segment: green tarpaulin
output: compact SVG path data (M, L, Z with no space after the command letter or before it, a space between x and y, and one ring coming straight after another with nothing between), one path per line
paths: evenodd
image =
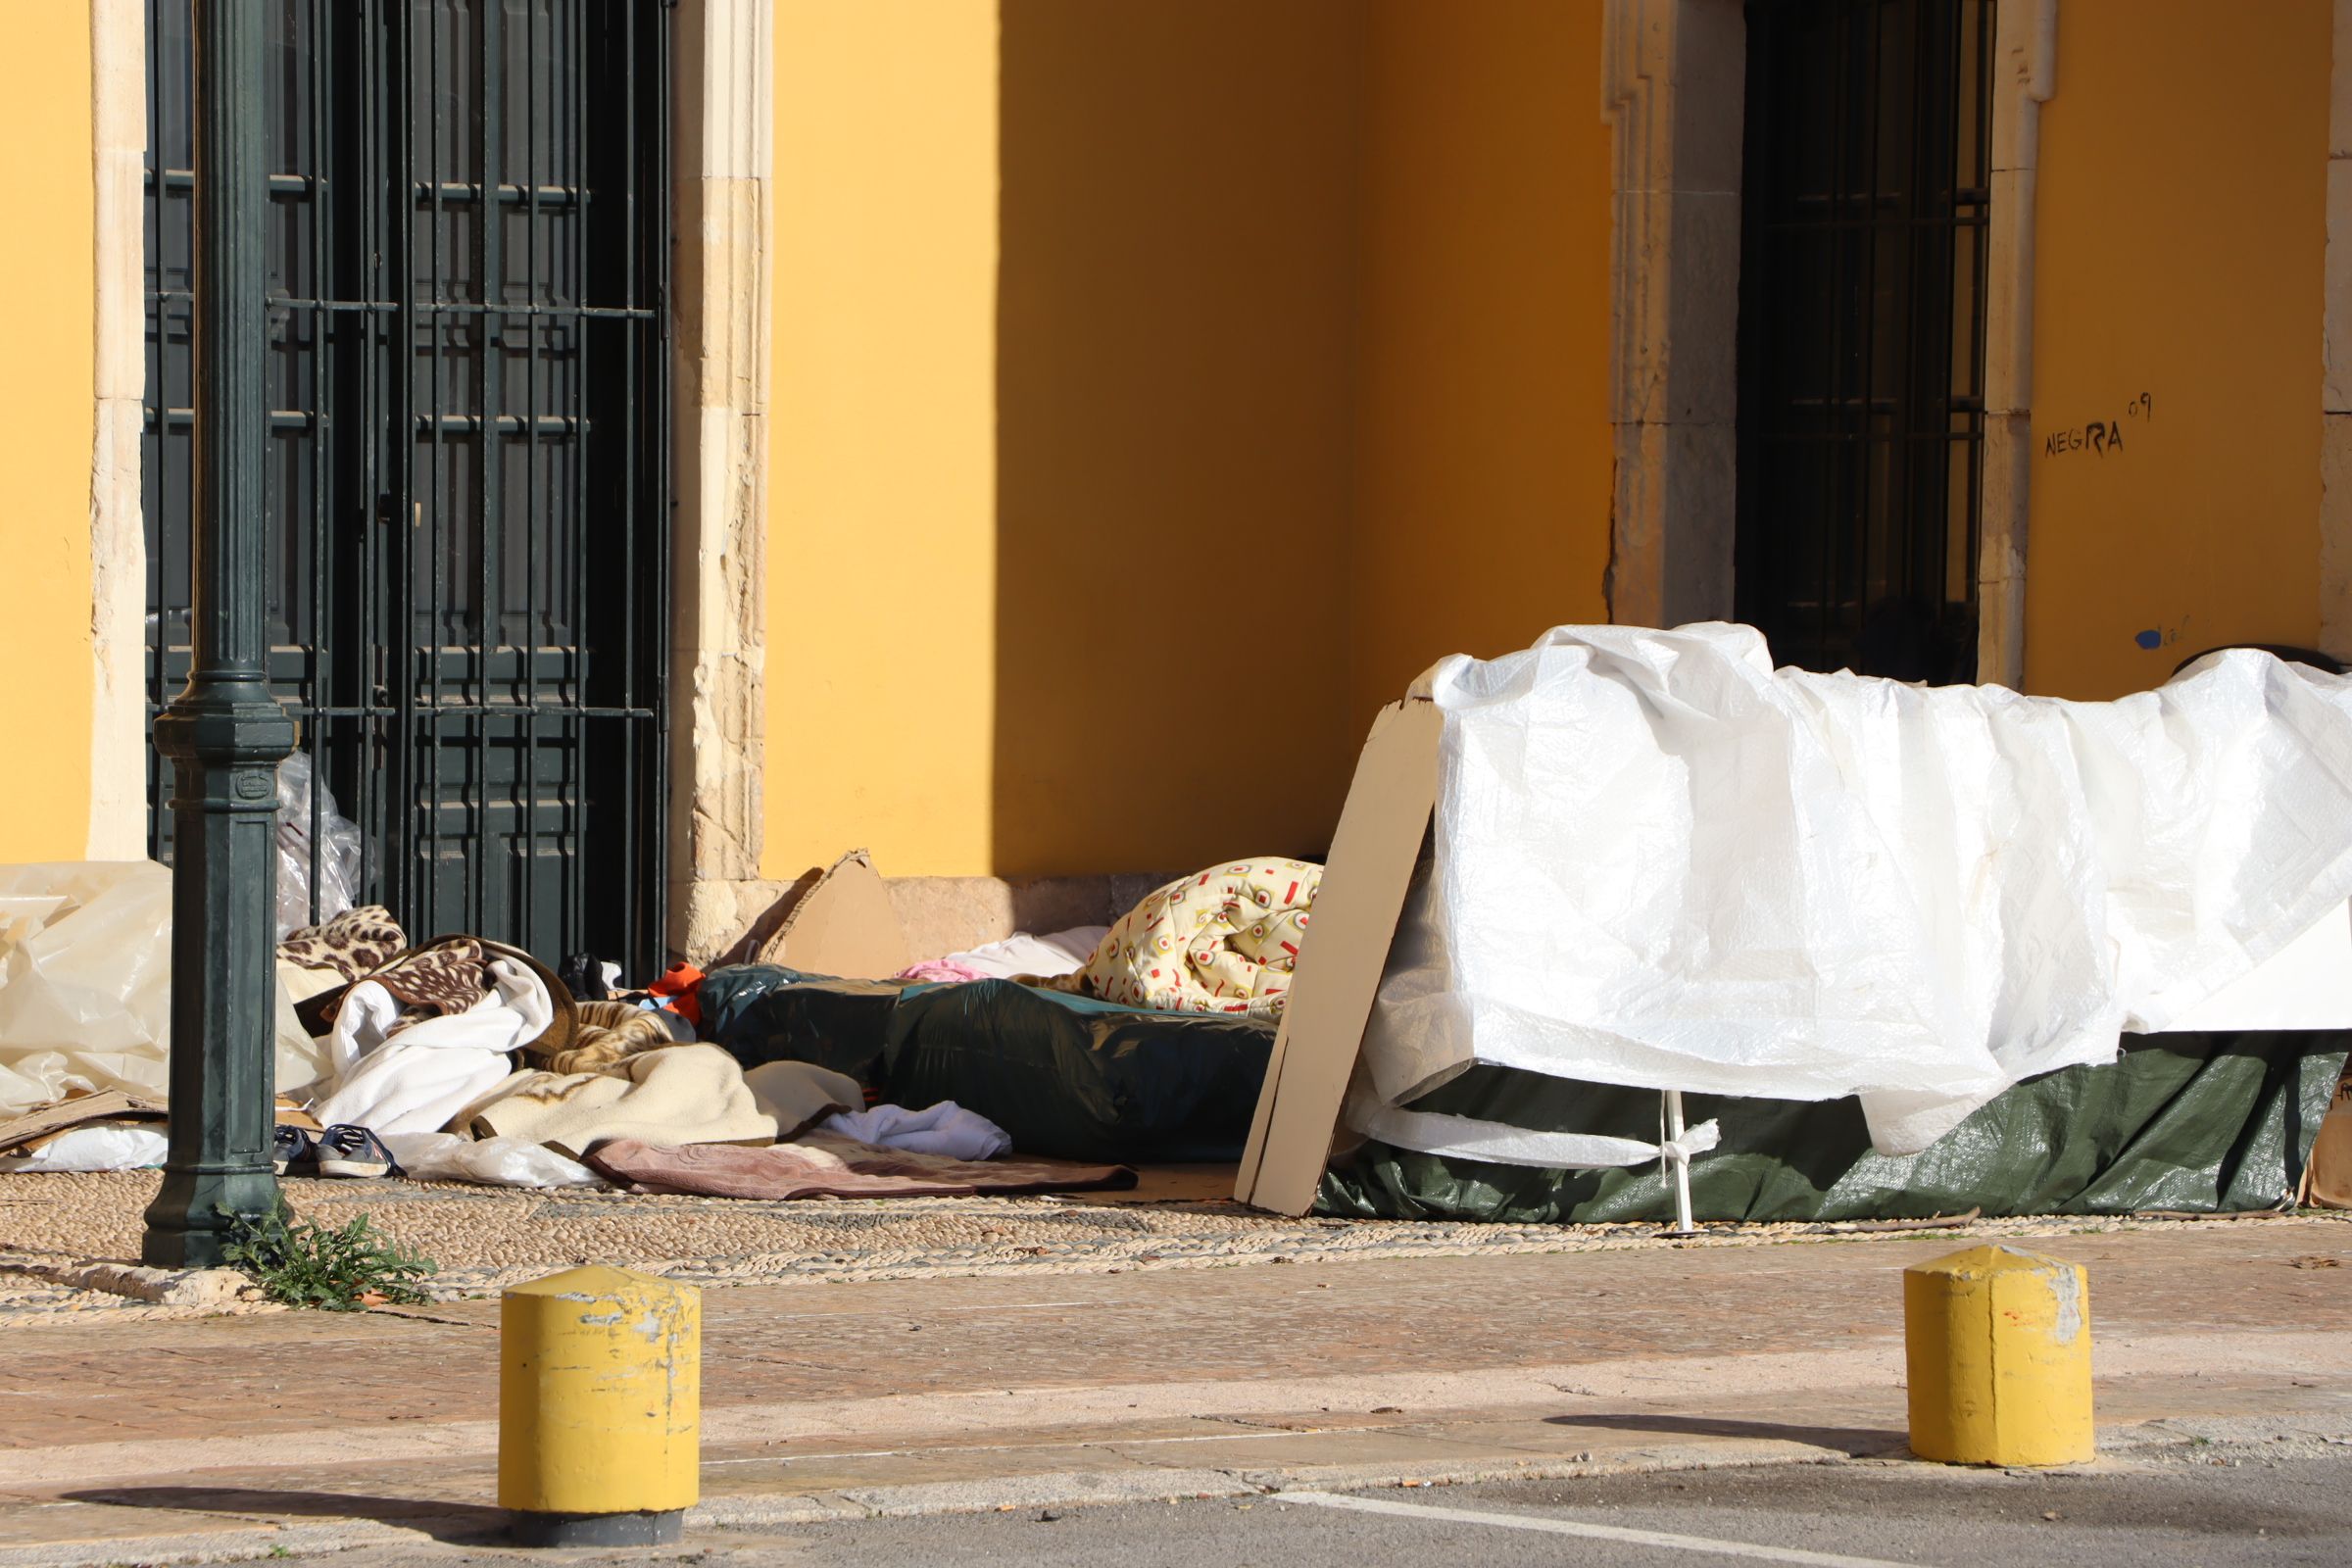
M914 985L830 980L772 965L742 965L713 970L700 988L705 1034L750 1067L777 1059L808 1060L849 1074L890 1102L920 1108L947 1099L999 1124L1023 1153L1093 1162L1180 1162L1239 1160L1273 1047L1274 1025L1246 1017L1147 1011L1000 980L948 985Z
M1894 1158L1873 1152L1858 1103L1686 1096L1688 1121L1717 1120L1723 1140L1690 1167L1695 1218L1753 1222L1924 1217L1978 1209L1986 1215L2241 1211L2276 1207L2294 1192L2352 1043L2352 1031L2125 1036L2126 1051L2114 1064L2072 1067L2016 1085L1923 1152ZM1672 1191L1657 1166L1591 1171L1539 1169L1422 1154L1370 1143L1324 1176L1315 1211L1336 1216L1583 1223L1671 1220ZM1571 1082L1502 1068L1479 1067L1416 1102L1413 1107L1553 1131L1659 1139L1658 1093Z

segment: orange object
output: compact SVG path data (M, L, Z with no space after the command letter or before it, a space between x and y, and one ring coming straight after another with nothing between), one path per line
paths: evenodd
M699 1031L702 1024L699 1003L699 988L705 977L704 972L694 965L680 962L673 965L648 989L654 996L675 999L670 1004L671 1008Z

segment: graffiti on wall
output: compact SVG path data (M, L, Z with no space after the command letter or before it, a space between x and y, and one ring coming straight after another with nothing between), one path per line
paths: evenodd
M2119 416L2108 419L2094 419L2047 432L2044 438L2043 455L2047 458L2085 453L2102 459L2124 453L2127 445L2127 424L2133 426L2132 440L2141 439L2141 432L2136 428L2152 419L2152 395L2143 391L2125 404Z

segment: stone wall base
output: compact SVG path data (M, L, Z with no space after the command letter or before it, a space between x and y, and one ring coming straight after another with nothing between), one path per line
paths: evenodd
M898 877L885 880L910 954L917 961L1003 939L1018 931L1045 933L1078 926L1110 924L1179 873L1120 873L1009 880L992 877ZM687 960L706 965L720 958L742 961L746 937L756 943L819 874L814 869L796 880L691 881L673 887L673 906L683 911Z

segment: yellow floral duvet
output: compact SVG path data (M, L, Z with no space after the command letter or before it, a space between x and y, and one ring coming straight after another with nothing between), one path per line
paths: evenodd
M1271 1018L1282 1012L1323 867L1297 859L1263 858L1231 862L1176 881L1154 892L1113 926L1078 977L1085 993L1109 1002L1156 1010L1233 1013Z

